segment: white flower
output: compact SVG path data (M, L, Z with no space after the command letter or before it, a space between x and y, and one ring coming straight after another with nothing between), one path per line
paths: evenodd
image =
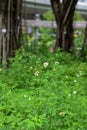
M32 98L27 99L30 101L31 99Z
M66 113L64 112L60 112L59 115L61 116L65 116Z
M80 77L79 73L77 76L78 77Z
M48 62L44 62L43 65L45 67L46 67L50 64Z
M25 99L27 96L28 95L24 95Z
M59 64L59 62L55 61L55 64Z
M73 91L73 94L77 94L77 92L75 91Z
M34 75L37 76L39 75L39 71L35 71Z
M75 83L78 81L74 80Z

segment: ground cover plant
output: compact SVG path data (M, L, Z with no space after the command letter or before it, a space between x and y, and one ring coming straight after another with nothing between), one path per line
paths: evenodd
M27 49L23 47L18 51L17 50L16 54L15 58L10 59L10 65L9 69L3 69L1 66L0 73L0 130L87 130L87 79L86 81L87 75L87 61L83 62L83 61L71 55L72 54L63 53L58 49L56 53L53 53L49 52L48 47L46 44L41 44L41 46L38 46L36 50L34 50L35 48L31 51L31 47Z

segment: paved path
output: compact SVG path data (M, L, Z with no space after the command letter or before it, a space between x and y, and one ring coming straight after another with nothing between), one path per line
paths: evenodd
M38 21L32 20L23 20L22 22L22 26L26 26L37 27L45 27L52 28L56 28L56 22L54 21L46 21L36 20ZM86 26L86 22L84 21L82 22L74 22L73 26L76 28L85 28Z

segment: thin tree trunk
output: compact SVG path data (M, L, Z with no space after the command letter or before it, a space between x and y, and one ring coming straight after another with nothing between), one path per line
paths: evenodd
M6 39L3 34L3 59L2 60L3 66L5 69L7 65L6 64L7 58L6 45Z
M86 24L85 33L84 44L87 48L87 22L86 20Z
M7 35L7 57L9 57L9 46L10 36L10 32L9 34L10 30L10 18L11 14L10 16L11 9L10 11L11 5L11 0L9 0L8 3L8 17L7 30L8 30Z
M84 61L86 60L87 52L87 20L86 22L85 35L83 45L81 52L81 55Z
M2 57L1 59L2 56L2 31L1 33L2 25L2 14L0 14L0 64L1 62Z

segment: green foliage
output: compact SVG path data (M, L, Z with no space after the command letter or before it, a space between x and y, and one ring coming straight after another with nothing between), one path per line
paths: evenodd
M55 17L52 10L48 11L47 12L43 14L43 19L46 20L55 20ZM84 18L77 12L75 12L74 17L74 21L84 21Z
M79 13L75 12L74 17L74 21L84 21L85 20Z
M9 69L5 70L4 69L0 69L0 130L62 130L86 130L87 128L87 79L86 81L87 75L87 63L82 63L79 59L78 63L70 54L65 53L61 53L58 49L58 52L53 54L49 52L48 53L46 49L46 55L43 55L43 53L33 53L29 50L30 51L26 51L24 50L26 49L22 48L16 54L15 58L14 58L10 60L11 64ZM44 46L45 50L46 46Z
M43 14L43 19L46 20L55 20L55 17L52 10L48 11L47 12Z

